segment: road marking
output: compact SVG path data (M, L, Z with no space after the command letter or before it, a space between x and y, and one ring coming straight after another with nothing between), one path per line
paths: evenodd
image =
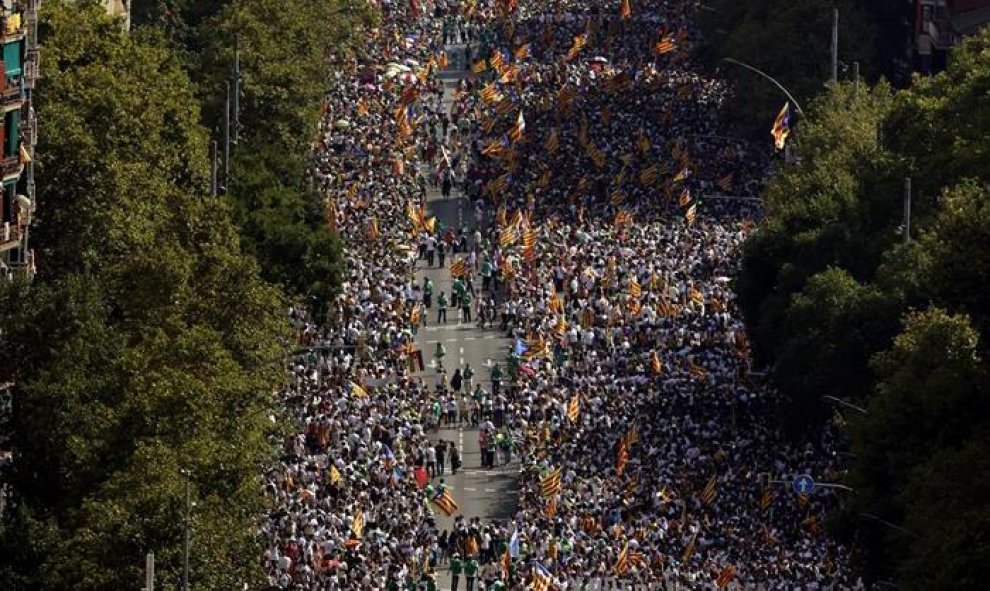
M472 492L477 492L477 489L472 487L463 487L464 492L465 491Z
M466 337L462 340L469 341L477 340L475 339L478 337Z
M493 493L497 492L496 489L485 488L484 491L488 493Z

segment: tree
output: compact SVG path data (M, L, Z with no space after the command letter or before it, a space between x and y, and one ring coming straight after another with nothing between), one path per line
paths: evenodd
M897 576L902 588L909 590L981 589L985 587L984 569L990 557L990 547L984 534L990 527L990 506L985 489L985 476L990 468L990 425L985 424L975 430L979 433L960 447L939 450L911 472L909 482L901 496L905 506L904 530L900 532L907 543L907 552L898 568Z
M850 0L829 1L815 0L716 0L699 13L699 23L705 34L700 57L714 67L719 67L730 83L733 93L725 112L726 119L740 132L765 141L772 117L787 99L774 85L756 74L740 67L723 63L722 58L731 58L745 62L766 72L784 85L803 103L819 94L830 77L832 8L838 6L840 14L839 57L845 66L840 78L852 78L851 64L857 60L863 65L863 75L873 74L873 44L875 25L857 3Z
M942 305L951 310L968 314L982 335L990 335L990 294L987 294L985 271L990 263L990 193L985 186L972 182L967 182L946 192L942 200L943 207L932 231L925 236L922 243L930 253L929 266L925 269L935 298Z
M784 411L785 425L797 432L817 424L835 410L834 404L823 400L825 396L856 399L865 396L872 384L868 363L871 355L885 346L896 331L901 308L873 286L860 284L844 270L831 268L810 278L802 291L794 296L786 314L786 339L781 342L776 352L777 363L773 372L773 382L785 396Z
M788 310L794 295L804 289L809 278L831 267L844 268L855 281L871 280L887 246L895 242L899 211L891 207L891 195L895 195L900 174L898 158L879 145L876 130L893 102L886 84L856 94L851 85L838 85L810 105L793 148L801 163L785 168L770 181L763 198L768 216L758 232L743 246L742 265L736 283L739 302L760 361L773 364L782 345L795 335L787 330ZM873 350L860 361L863 368Z
M156 551L160 583L175 585L181 571L185 485L179 468L191 469L196 552L192 575L197 588L228 589L260 584L258 518L263 509L258 473L273 454L268 438L274 427L272 389L281 381L287 331L283 301L276 289L260 280L256 263L242 252L228 205L204 195L205 139L191 83L161 37L152 30L125 36L96 4L45 4L41 26L46 52L46 80L37 97L38 116L52 126L39 143L39 199L45 206L39 232L45 254L35 283L7 286L0 296L8 315L2 318L0 352L19 363L0 367L0 380L14 382L13 440L17 451L10 479L15 510L0 532L4 580L10 589L122 589L136 584L145 552Z
M889 88L860 89L858 99L847 85L831 86L827 94L812 102L807 116L798 123L792 147L800 162L786 167L770 182L764 195L769 217L744 247L743 264L737 282L739 300L759 357L771 366L771 379L780 391L785 424L807 425L827 416L819 402L822 395L856 399L867 413L844 413L854 461L847 479L855 492L844 498L842 511L832 522L834 533L851 544L859 570L872 580L896 579L906 589L981 588L985 540L974 532L990 518L979 488L990 425L986 355L990 318L983 270L990 264L990 217L987 190L988 110L986 90L990 76L990 31L967 41L954 55L948 71L891 95ZM903 177L913 178L911 243L898 232Z
M877 355L873 363L878 379L876 394L867 407L869 413L853 420L850 433L853 453L858 457L849 478L855 492L846 509L849 513L874 515L894 524L904 523L906 513L905 498L921 498L929 493L913 490L920 482L919 475L932 468L915 469L932 462L938 450L955 449L986 427L990 402L987 390L987 368L979 352L979 335L965 316L951 315L937 308L908 315L902 332L895 338L891 348ZM890 574L905 552L916 553L913 545L919 541L896 529L884 529L873 533L865 549L869 557L864 563L875 574ZM936 556L929 556L927 566L934 571L941 568Z
M338 292L343 269L339 240L326 230L323 198L312 188L309 165L312 142L318 132L326 80L332 74L327 57L352 52L358 26L373 23L373 13L367 3L348 0L313 2L306 0L230 0L218 3L146 0L136 3L134 19L138 28L164 31L196 84L205 124L218 130L223 123L224 85L231 80L237 50L242 74L238 141L234 151L228 199L235 211L245 249L259 260L264 278L282 286L291 296L307 296L325 302Z

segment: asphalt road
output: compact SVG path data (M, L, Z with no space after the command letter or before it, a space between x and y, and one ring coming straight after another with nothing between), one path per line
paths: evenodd
M456 475L451 474L449 461L443 478L460 506L459 514L465 518L481 517L483 521L509 519L516 511L518 463L514 463L491 470L482 470L477 429L465 427L441 428L434 438L454 443L459 449L462 466ZM511 344L505 333L495 328L479 329L474 322L461 323L458 309L448 308L448 322L438 325L435 306L428 311L427 326L419 329L416 342L424 357L425 371L415 374L425 378L428 383L435 383L438 377L434 355L438 341L443 343L446 353L443 362L449 379L456 368L470 364L475 373L474 381L491 393L490 366L496 362L505 363ZM449 199L444 200L438 189L429 188L426 214L437 217L444 227L460 228L466 223L472 230L474 225L474 206L455 188ZM424 259L416 264L416 281L421 285L424 277L428 277L434 282L434 304L441 291L450 294L452 282L449 270L454 255L449 253L444 267L429 267ZM457 81L465 72L448 70L441 76L445 84L444 108L449 111L452 95ZM449 590L449 575L445 567L438 569L439 589ZM455 519L438 512L438 523L441 528L450 529ZM475 289L480 289L480 277L474 280Z

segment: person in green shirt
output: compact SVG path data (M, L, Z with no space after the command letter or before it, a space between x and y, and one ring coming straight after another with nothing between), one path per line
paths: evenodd
M435 357L437 363L438 371L442 368L442 360L445 355L445 348L441 342L438 342L436 346L434 357Z
M437 315L437 323L439 324L442 320L445 324L447 321L447 307L448 301L445 292L441 291L438 297L437 304L438 304Z
M493 267L491 261L486 257L481 266L480 272L482 279L482 290L488 293L491 289L491 280L493 272Z
M498 395L501 383L502 373L501 369L500 364L496 363L491 370L490 375L494 394Z
M460 277L455 277L451 286L451 302L454 307L460 307L460 302L465 290L464 285Z
M464 322L471 322L471 309L472 297L470 291L465 291L461 296L461 310L462 308L461 321Z
M432 303L432 299L434 288L433 282L427 276L424 280L422 289L423 293L423 302L426 308L430 310Z
M474 371L470 364L466 364L462 374L464 390L470 392L472 388L473 382Z
M457 591L460 577L463 571L463 565L459 553L454 553L450 562L451 586L451 591Z
M466 580L466 591L473 591L474 589L475 581L479 567L478 563L473 556L469 558L464 565L464 572Z

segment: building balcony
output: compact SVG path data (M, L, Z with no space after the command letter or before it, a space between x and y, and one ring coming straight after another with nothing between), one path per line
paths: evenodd
M0 16L0 41L6 43L18 40L24 37L26 30L26 24L23 11L16 11L6 15Z
M21 243L23 236L23 229L19 226L10 222L4 222L0 228L0 252L4 252L18 247Z
M11 177L19 176L23 169L23 165L19 154L13 156L7 157L0 160L0 170L4 179L7 179Z
M24 98L20 85L20 80L15 80L11 81L7 81L6 85L0 90L0 110L5 111L11 110L9 106L19 106Z
M36 120L28 114L22 115L21 137L23 145L31 152L36 145L37 138L36 131Z
M23 64L24 76L23 74L24 83L24 87L29 90L33 90L36 81L39 76L40 68L40 50L37 48L26 50L25 60Z

